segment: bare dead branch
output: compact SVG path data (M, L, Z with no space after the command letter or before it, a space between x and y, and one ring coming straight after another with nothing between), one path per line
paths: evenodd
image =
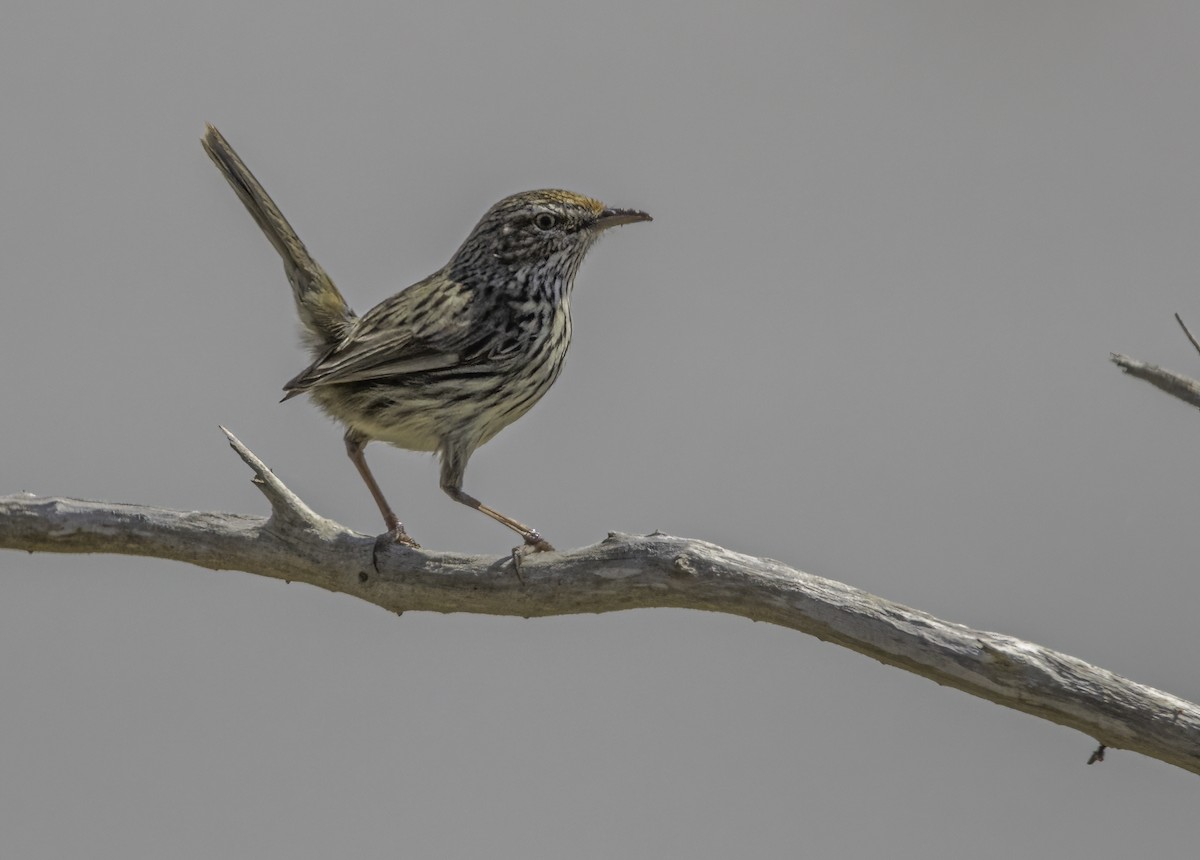
M1122 354L1114 353L1110 356L1112 361L1130 375L1148 382L1191 405L1200 407L1200 382L1157 366L1138 361Z
M536 554L523 560L523 582L513 575L511 559L420 551L360 535L314 513L227 430L231 445L251 468L273 511L269 518L220 513L184 512L139 506L21 495L0 497L0 548L59 553L115 553L178 560L215 570L237 570L347 593L394 612L414 610L532 616L606 612L642 607L678 607L728 613L801 631L986 700L1082 731L1105 747L1129 749L1200 774L1200 708L1188 701L1136 683L1078 659L1029 642L948 622L843 584L792 569L777 561L739 554L705 542L658 534L641 537L613 534L599 544L569 552Z

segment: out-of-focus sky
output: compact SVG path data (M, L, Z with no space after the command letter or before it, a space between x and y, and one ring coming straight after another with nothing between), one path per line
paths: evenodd
M226 424L318 511L366 534L380 530L378 514L343 452L339 429L300 399L279 405L280 385L306 364L279 261L198 145L205 120L222 128L359 311L441 266L492 201L525 188L560 186L653 213L655 222L613 232L591 253L576 284L574 345L559 383L538 407L474 455L465 487L567 548L655 528L770 557L972 626L1028 638L1193 700L1199 697L1197 414L1109 364L1113 350L1200 375L1173 311L1200 325L1200 6L1150 3L372 3L38 4L16 0L0 29L0 490L260 514L266 506L216 427ZM790 631L714 614L663 610L539 620L390 613L312 588L145 559L0 554L0 853L7 857L512 857L951 856L1187 856L1196 850L1196 776L1120 750L1086 768L1092 739L938 686ZM367 455L397 511L425 547L500 554L513 544L509 533L443 496L432 458L372 445Z

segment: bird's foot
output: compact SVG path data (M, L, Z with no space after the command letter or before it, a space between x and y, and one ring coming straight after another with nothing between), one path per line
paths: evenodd
M523 557L533 553L556 551L554 547L547 541L542 538L538 532L534 531L524 535L525 543L513 548L511 553L514 569L518 579L524 583L521 571Z
M420 549L421 545L410 537L407 532L402 529L399 531L389 531L388 535L393 543L399 543L403 546L410 547L414 549Z
M421 546L412 538L407 533L401 524L398 523L376 537L372 553L372 565L378 574L379 570L378 563L379 554L388 546L397 544L418 550Z
M409 536L402 525L398 526L388 530L385 535L390 542L403 545L415 549L419 549L421 545Z
M384 534L379 536L379 542L386 542L400 544L415 549L419 549L420 545L408 535L403 524L390 509L381 505L383 511L385 526L387 530Z

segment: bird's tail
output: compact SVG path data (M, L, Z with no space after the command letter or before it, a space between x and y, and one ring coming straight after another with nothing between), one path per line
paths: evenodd
M293 290L297 310L313 348L322 351L343 339L356 316L323 268L313 259L296 233L270 197L219 131L209 123L202 141L205 150L233 188L253 218L280 255Z

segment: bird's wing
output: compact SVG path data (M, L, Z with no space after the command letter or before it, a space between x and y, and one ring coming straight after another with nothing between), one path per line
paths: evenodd
M361 381L450 368L465 368L478 364L487 344L481 344L471 311L473 292L465 288L448 287L439 272L378 305L361 318L348 336L284 386L290 397L317 386Z

